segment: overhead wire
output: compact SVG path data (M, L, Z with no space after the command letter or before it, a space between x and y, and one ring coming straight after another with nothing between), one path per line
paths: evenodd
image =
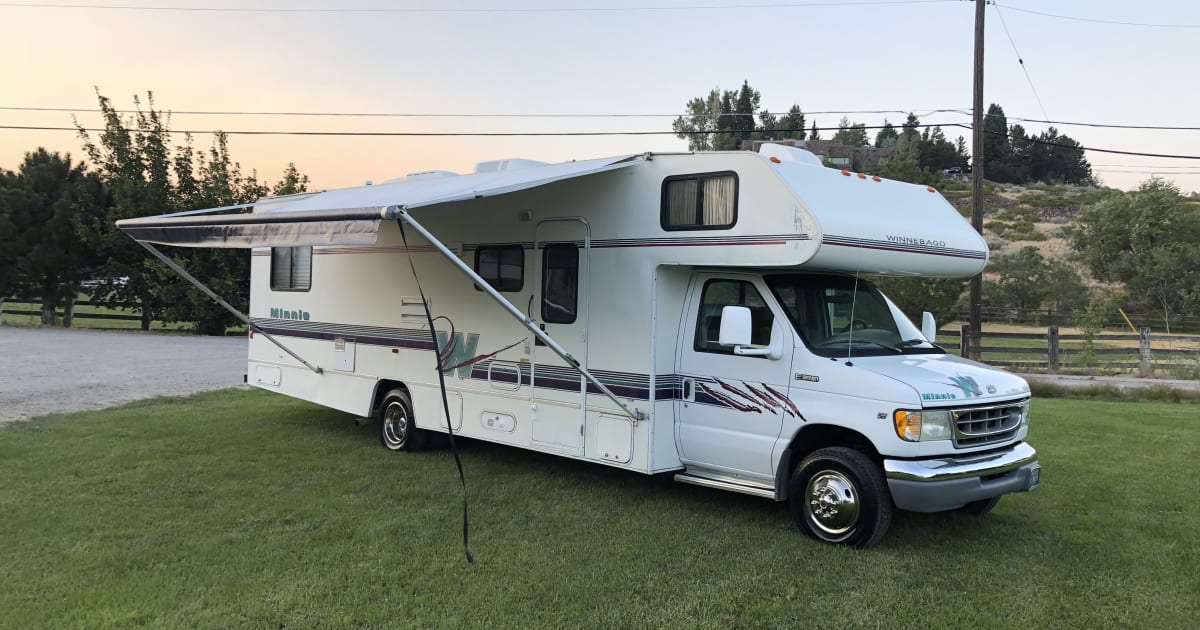
M587 131L515 132L432 132L376 131L242 130L207 130L195 129L185 130L171 129L170 133L193 134L197 135L222 133L229 136L248 135L340 136L452 137L457 136L476 137L553 136L620 136L661 135L696 135L741 133L741 130L713 130L679 131L671 130ZM48 131L102 132L107 129L101 127L72 127L29 125L0 125L0 129ZM809 131L811 128L786 128L756 129L755 132L776 133ZM954 123L921 123L913 126L919 128L953 126L964 127ZM886 127L903 128L892 125L857 125L853 128L869 130L882 129ZM837 131L839 127L814 127L818 131Z
M523 132L457 132L331 131L269 130L172 130L170 132L196 135L221 133L232 136L313 136L382 137L572 137L595 136L648 136L667 135L678 136L741 133L737 130L671 131L652 131L648 130L624 131ZM1120 155L1174 159L1200 160L1200 155L1168 154L1112 149L1054 142L1031 137L1026 139L1029 143ZM32 125L0 125L0 129L19 130L92 132L104 132L106 128L36 126ZM918 123L915 128L950 127L972 130L972 126L959 123ZM807 129L782 128L755 130L761 133L775 133L809 131ZM865 130L882 129L889 125L855 126ZM837 131L835 127L817 127L817 131ZM1007 136L1006 133L984 130L986 134Z
M409 118L500 118L523 119L567 119L686 118L699 117L684 113L505 113L501 112L451 113L295 111L238 110L169 110L162 113L169 115L315 117ZM1168 131L1200 131L1200 126L1145 124L1124 124L1053 120L1048 117L1038 118L1004 115L1007 120L1043 124L1097 128ZM946 113L971 116L970 108L938 108L831 110L800 111L806 117L822 115L851 115L912 114L920 118ZM29 106L0 105L0 111L60 113L85 113L98 111L92 107ZM757 117L761 113L746 113L728 112L714 115L719 118L748 116ZM117 114L137 114L138 109L113 109ZM786 116L787 110L763 110L775 116ZM984 117L995 116L985 112Z
M226 7L50 3L0 2L0 7L48 9L67 9L210 13L309 14L495 14L580 13L677 11L809 8L933 4L959 2L963 0L849 0L835 1L825 1L739 4L707 4L573 7L524 7L436 8L396 7L358 8L306 7Z
M1044 117L1049 118L1039 94L1031 78L1022 56L1016 46L1015 41L1006 23L998 5L993 4L996 13L1009 40L1015 55L1038 105Z
M1159 28L1171 28L1194 29L1200 28L1200 24L1190 23L1151 23L1100 19L1058 14L1011 6L1006 4L1002 5L996 2L992 2L993 6L1006 8L1007 10L1064 20L1110 25Z
M1012 121L1028 122L1054 125L1120 129L1170 131L1200 131L1200 126L1162 125L1134 124L1095 123L1087 122L1069 121L1042 119L1014 116L1004 114L1003 117ZM972 115L970 109L962 109L951 112L966 116ZM984 113L984 117L1000 116L1000 115Z
M162 113L173 115L244 116L313 117L385 117L408 118L614 118L695 117L691 114L667 113L447 113L369 112L275 111L248 110L234 111L203 110L169 110ZM959 113L963 108L948 108L928 109L904 109L823 110L797 112L806 116L822 115L907 114L912 113L920 118L940 113ZM80 113L97 112L96 108L39 106L0 106L0 110L7 111ZM726 112L715 117L726 117L759 116L759 113ZM142 111L137 109L114 109L114 113L133 114ZM783 110L779 111L763 110L774 115L785 116L790 112Z

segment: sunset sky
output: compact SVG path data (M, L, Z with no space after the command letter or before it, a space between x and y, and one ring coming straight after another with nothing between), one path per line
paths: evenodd
M949 0L889 4L803 0L513 0L504 4L465 0L398 2L139 0L105 0L107 6L202 8L312 9L333 11L283 12L101 9L78 8L98 0L78 0L73 8L26 7L0 1L0 107L85 108L79 122L96 126L96 86L120 108L132 107L132 95L153 90L159 109L171 110L441 114L679 114L687 100L717 86L734 90L745 78L763 94L763 108L782 111L797 103L806 111L901 110L925 114L936 109L970 108L973 3ZM1196 62L1200 57L1200 4L1157 0L1126 2L1002 0L987 15L986 101L1000 103L1010 117L1044 118L999 17L1003 16L1049 120L1200 127ZM668 135L585 137L368 137L232 136L231 153L244 167L271 181L292 161L320 188L349 187L431 168L467 172L479 161L511 157L556 161L649 151L685 150L686 142ZM175 114L170 121L174 130L283 130L464 132L669 131L671 117L581 118L450 117L442 118L216 116ZM1102 129L1059 125L1059 129L1087 146L1153 153L1200 156L1200 132ZM1104 184L1128 189L1154 173L1171 177L1186 191L1200 190L1200 161L1088 153ZM74 132L0 129L0 167L16 169L24 152L39 146L83 156ZM0 125L72 126L71 113L0 110ZM849 114L867 125L903 121L904 114ZM922 122L970 123L968 115L950 112L922 115ZM1017 8L1085 19L1172 25L1114 25L1024 13ZM814 114L808 120L835 127L841 114ZM970 135L967 129L946 127L947 136ZM206 148L212 136L197 135L196 145ZM1027 130L1040 131L1047 125L1025 122Z

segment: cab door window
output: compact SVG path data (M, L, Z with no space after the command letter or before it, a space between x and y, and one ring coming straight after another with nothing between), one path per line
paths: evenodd
M760 293L752 283L743 280L713 279L706 282L703 290L699 309L694 346L695 351L728 354L733 354L733 348L719 345L720 323L724 306L745 306L751 310L752 331L751 344L764 346L769 345L773 323L773 314Z

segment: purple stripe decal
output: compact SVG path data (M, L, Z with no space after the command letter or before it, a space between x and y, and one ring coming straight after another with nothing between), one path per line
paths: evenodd
M986 252L949 248L939 248L927 246L907 245L885 241L862 239L832 235L827 235L822 240L822 244L835 246L897 252L983 260L986 256Z

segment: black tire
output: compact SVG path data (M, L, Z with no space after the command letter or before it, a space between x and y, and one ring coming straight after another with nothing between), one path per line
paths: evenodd
M392 389L385 395L378 412L381 444L388 450L413 452L425 450L428 446L430 438L429 432L416 427L410 397L404 389Z
M846 447L833 447L818 450L805 457L796 468L791 480L789 500L793 517L797 525L806 535L825 542L861 548L873 546L881 540L890 526L894 508L888 487L879 466L863 453Z
M985 515L992 511L1000 501L1001 497L999 496L972 502L953 510L953 513L958 514L980 517Z

